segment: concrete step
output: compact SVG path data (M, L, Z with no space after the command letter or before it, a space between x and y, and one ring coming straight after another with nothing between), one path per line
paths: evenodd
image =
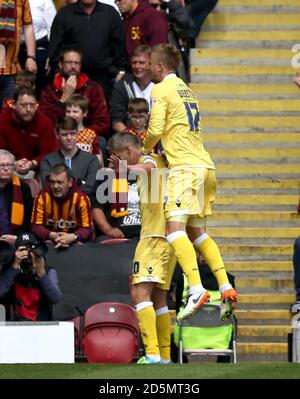
M268 354L272 354L276 353L287 354L287 343L247 343L237 342L237 352L238 354L249 353Z
M299 29L291 29L289 30L276 30L272 31L268 30L262 30L256 31L250 30L246 31L242 30L233 31L227 30L229 31L201 31L199 36L200 42L203 41L238 41L263 41L267 40L278 41L294 41L296 44L299 39Z
M230 145L236 148L242 145L243 147L250 146L255 146L260 147L269 145L269 149L274 147L279 148L283 146L290 147L288 146L294 147L300 144L300 134L296 133L280 132L282 133L269 132L259 133L261 132L245 133L220 132L218 133L211 132L205 134L203 138L204 144L207 149L216 144L225 146Z
M259 29L263 28L267 30L271 30L278 29L285 27L291 29L291 27L298 28L300 18L300 14L273 14L269 13L265 14L252 13L238 14L221 13L216 11L209 14L205 21L203 26L203 30L209 30L213 29L224 28L229 30L234 28L239 29Z
M241 84L240 82L230 83L191 83L190 86L191 88L197 96L209 95L222 96L231 95L232 93L236 96L257 95L264 95L268 96L277 95L277 96L288 95L299 96L299 88L295 84L291 84L292 80L291 78L288 84L267 84L263 83L261 84ZM226 51L224 50L207 49L199 50L194 50L198 52L205 51L209 51L219 53L219 51ZM253 55L249 54L249 56L255 57L257 49L252 49ZM221 57L219 62L223 62ZM194 63L191 65L195 65L198 63ZM264 49L263 52L268 51ZM291 53L289 50L290 56L291 58ZM232 49L226 49L228 51ZM247 50L248 52L251 50Z
M228 76L232 75L240 77L244 75L249 76L261 75L265 76L276 75L281 75L279 76L287 75L290 82L295 72L291 64L287 66L264 66L258 67L254 65L223 65L221 66L212 64L214 65L194 65L190 67L191 75L197 75L197 74L202 76L207 75L217 75Z
M293 272L292 260L291 259L287 261L269 260L258 260L254 262L248 260L240 261L236 261L232 260L226 262L226 270L234 274L238 272L243 272L247 273L252 272L272 272L277 273L280 271Z
M288 289L293 290L294 288L294 283L292 279L284 279L280 278L280 279L273 278L271 274L269 278L249 278L247 274L245 277L237 277L236 275L236 287L238 287L239 291L243 288L251 288L254 293L256 288L262 289L260 288L267 289L274 289L279 290L283 288L284 289Z
M256 164L252 163L246 164L229 164L219 163L215 160L217 176L222 175L222 177L226 175L230 178L235 175L238 175L243 178L254 177L262 178L263 177L271 177L275 179L280 178L281 175L286 176L299 176L300 164L263 164ZM294 204L297 204L298 200L296 198Z
M208 227L207 229L208 233L213 237L244 238L290 238L293 242L299 235L299 227L279 227L275 229L274 227L243 227L237 226L239 227Z
M247 7L251 10L253 7L258 6L300 6L298 0L219 0L219 1L216 8L218 11L221 7L226 6L240 6Z
M287 334L291 332L291 326L282 325L270 326L246 325L248 326L239 326L238 329L238 336L241 337L255 336L272 337L287 337Z
M299 200L299 194L291 195L286 194L286 195L255 195L248 194L250 195L237 194L237 192L233 201L232 195L218 195L215 203L224 205L233 203L239 205L296 205ZM241 165L237 166L240 170ZM256 164L252 166L257 166Z
M260 132L267 131L280 132L284 132L284 131L293 133L300 132L300 116L275 116L271 118L268 116L246 116L241 118L240 116L212 116L208 118L202 118L202 126L204 130L209 128L214 130L215 133L219 128L223 132L225 128L227 132L238 132L242 131L247 132L255 131ZM296 128L299 127L299 130Z
M243 319L257 320L274 320L272 319L286 320L290 321L291 319L291 312L288 310L281 309L271 310L264 310L266 309L260 310L252 309L246 310L242 310L238 309L234 312L239 322Z
M227 116L232 115L243 112L250 113L262 114L264 116L270 113L275 113L280 114L284 112L291 112L299 113L300 105L300 100L280 100L282 101L274 100L264 100L224 99L208 99L204 100L198 100L200 113L210 114L212 113L217 114L226 113Z
M300 184L299 179L283 179L279 180L265 179L257 179L254 181L250 179L218 179L218 189L255 189L253 188L260 189L280 189L284 190L285 189L289 190L300 189ZM289 219L293 216L289 215Z
M293 252L293 244L291 239L291 244L274 245L270 244L262 245L244 245L240 244L240 245L235 244L229 245L231 244L220 244L219 247L222 254L241 255L254 255L252 254L259 255L291 255Z
M274 295L273 293L255 293L251 294L239 294L239 303L244 304L291 304L293 303L295 299L295 295L292 293L278 293Z
M226 148L210 148L209 152L213 159L218 158L290 158L288 159L295 158L300 158L300 148L267 148L269 147L263 148L251 148L248 143L249 148L231 148L230 151Z

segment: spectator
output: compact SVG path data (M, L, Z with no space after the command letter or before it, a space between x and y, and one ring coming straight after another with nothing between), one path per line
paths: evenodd
M175 46L168 44L162 44L154 47L151 56L151 69L153 80L158 83L151 92L152 107L149 125L144 143L143 152L147 155L160 139L170 170L165 192L166 237L173 249L180 265L188 280L190 288L186 308L176 317L181 321L192 314L209 300L209 294L202 285L197 263L196 252L200 252L217 279L224 304L224 310L229 317L237 301L237 294L229 282L223 260L218 247L213 239L205 231L206 216L211 214L211 204L215 198L216 182L213 162L204 148L199 123L199 116L198 103L193 92L175 73L181 56Z
M160 43L168 43L168 26L166 17L156 10L143 0L115 0L123 17L126 46L129 59L130 60L135 48L142 44L153 46Z
M36 59L37 65L36 88L37 99L39 99L42 90L45 86L47 84L46 69L47 52L49 41L51 25L56 14L56 10L52 0L29 0L36 43ZM20 45L19 60L22 68L24 68L27 55L27 50L24 42Z
M62 300L62 294L58 285L57 274L54 268L48 266L43 255L37 251L38 243L35 236L27 232L19 234L15 243L14 255L9 263L3 266L0 275L0 297L7 307L8 319L15 321L49 321L53 320L52 309L54 305ZM12 315L9 315L9 311L12 306Z
M190 13L191 19L192 17L193 23L192 28L190 32L190 39L191 47L195 47L195 42L205 20L209 14L215 7L218 1L219 0L191 0Z
M51 121L37 109L37 101L32 87L22 87L16 94L14 98L15 103L12 109L8 109L0 114L0 147L13 153L17 160L15 164L18 175L24 177L33 177L39 167L40 161L46 154L56 149L56 142L53 125Z
M119 14L114 8L108 5L100 3L95 0L78 0L77 3L67 5L59 10L53 22L50 39L49 50L50 63L52 72L54 73L57 65L58 57L63 47L72 45L80 50L83 56L83 61L82 70L92 79L101 84L106 96L107 100L109 100L114 80L122 77L127 66L126 52L122 22Z
M35 74L24 69L18 72L15 79L15 85L16 91L18 91L23 87L31 87L35 92L36 84L36 74ZM2 105L2 111L3 111L9 108L13 108L15 104L13 97L11 97L4 101Z
M57 135L59 146L59 150L46 155L41 162L41 178L44 189L48 185L47 178L51 170L55 165L63 163L67 165L70 168L80 190L89 195L90 195L95 182L97 172L100 167L99 161L96 156L80 149L77 147L77 143L79 134L76 120L70 117L64 117L57 123Z
M151 81L150 68L150 60L151 48L146 45L141 45L134 50L134 51L130 62L132 73L126 73L124 77L121 81L115 83L110 103L110 107L112 119L112 127L115 132L120 132L126 130L128 121L128 106L129 100L137 97L146 99L150 106L150 92L154 85L155 84Z
M99 143L97 137L96 132L90 128L84 127L83 121L87 114L88 110L89 102L87 98L79 94L74 94L66 102L66 115L75 119L78 125L78 130L77 147L83 151L96 155L99 161L100 166L103 167L103 161L102 152L99 147Z
M295 240L294 247L293 259L294 275L294 283L296 295L296 300L291 309L292 312L295 313L300 310L300 237L299 237Z
M95 185L91 197L92 215L97 237L101 240L104 238L103 235L113 239L120 238L128 238L139 237L140 231L140 220L139 197L137 187L136 178L129 178L116 174L112 169L106 168L99 171Z
M3 101L13 96L15 91L15 76L20 68L18 61L18 56L20 44L20 32L23 27L25 43L27 51L27 58L25 64L25 68L29 71L36 73L37 69L36 58L36 46L30 10L29 0L16 0L12 2L1 0L0 17L1 21L0 38L0 111L2 106Z
M189 36L192 25L192 19L188 11L188 10L180 0L148 0L149 4L157 10L163 13L166 17L168 21L168 39L169 43L175 45L180 52L181 58L177 71L178 76L182 78L187 84L189 81Z
M87 115L84 121L85 126L95 131L100 136L105 136L108 134L110 125L110 118L108 109L104 94L101 86L95 82L91 80L88 76L81 72L81 53L71 48L66 48L61 54L59 65L60 71L55 77L53 81L42 92L40 103L40 110L44 113L55 123L65 114L65 103L74 93L84 95L89 101L89 107Z
M145 349L146 356L138 360L138 364L170 363L171 323L167 303L167 292L170 288L170 284L176 262L176 258L172 249L165 237L165 228L166 220L164 214L163 190L164 172L166 166L162 158L155 154L151 156L142 156L142 144L138 137L128 133L116 133L109 141L108 148L111 153L111 161L117 172L122 165L121 160L127 162L126 167L129 172L138 174L138 186L140 195L141 225L141 236L134 255L132 276L131 295L134 304ZM157 200L148 197L153 194L157 190Z
M78 241L83 242L89 240L92 235L91 213L89 198L77 188L71 170L64 164L58 164L52 168L48 179L49 187L40 192L35 201L32 216L32 232L41 240L52 240L56 248L67 248Z
M30 227L30 221L33 203L30 189L27 184L14 175L15 163L15 157L8 151L0 149L0 221L1 219L0 228L0 238L13 242L18 232L28 231Z
M149 104L145 99L141 98L136 98L129 101L128 108L128 112L129 126L127 130L130 133L140 138L143 143L146 133L146 129L148 125L149 113Z

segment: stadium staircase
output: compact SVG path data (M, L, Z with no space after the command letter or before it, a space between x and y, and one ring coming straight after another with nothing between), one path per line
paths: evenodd
M236 313L238 320L238 361L288 361L287 335L291 330L291 318L290 307L294 300L292 257L294 239L300 235L300 219L296 210L299 198L300 166L300 90L292 81L296 71L291 64L293 56L292 47L300 41L300 0L219 0L217 7L208 17L196 42L196 48L191 50L191 85L197 96L201 113L205 145L215 161L218 181L218 193L213 216L208 223L208 231L218 242L226 263L227 270L235 274L239 297L239 304Z

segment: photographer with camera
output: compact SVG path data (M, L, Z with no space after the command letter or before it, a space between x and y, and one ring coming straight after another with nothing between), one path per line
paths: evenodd
M18 235L15 244L15 248L11 245L4 241L0 240L0 264L2 264L2 269L0 273L0 299L6 308L6 319L14 321L48 321L53 320L52 310L52 306L62 300L62 294L58 284L56 270L46 265L45 259L45 255L48 249L46 245L42 242L38 242L35 236L30 233L23 233Z

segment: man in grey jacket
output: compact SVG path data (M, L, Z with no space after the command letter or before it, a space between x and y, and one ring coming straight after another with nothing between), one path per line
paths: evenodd
M77 138L78 136L77 123L72 117L64 117L57 123L57 136L59 144L59 150L51 153L44 157L41 162L40 171L43 186L47 187L47 178L53 166L64 163L71 169L72 173L77 180L77 185L81 188L79 189L89 195L90 195L96 179L96 174L100 167L98 158L94 155L82 150L77 147Z

